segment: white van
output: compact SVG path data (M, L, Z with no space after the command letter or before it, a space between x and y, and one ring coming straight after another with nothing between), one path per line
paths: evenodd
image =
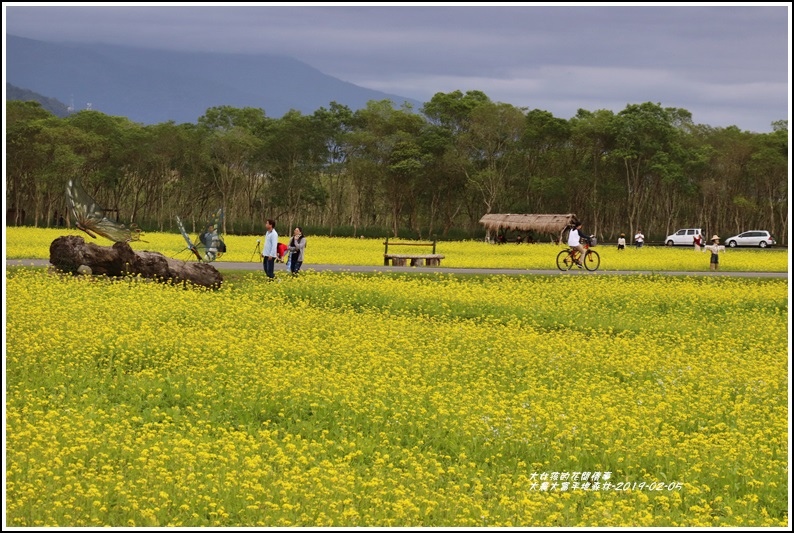
M665 238L665 244L668 246L678 245L693 246L694 238L699 233L702 237L704 245L706 242L701 228L688 228L686 229L681 229L670 235Z

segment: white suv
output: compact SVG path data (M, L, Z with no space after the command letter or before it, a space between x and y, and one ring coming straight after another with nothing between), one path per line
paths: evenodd
M698 234L702 236L703 234L701 228L689 228L687 229L681 229L665 238L665 243L667 246L680 245L692 246L694 242L694 237ZM703 237L703 241L705 244L705 237Z
M762 248L773 246L776 242L768 231L756 230L751 230L729 238L724 241L729 247L734 248L738 246L758 246Z

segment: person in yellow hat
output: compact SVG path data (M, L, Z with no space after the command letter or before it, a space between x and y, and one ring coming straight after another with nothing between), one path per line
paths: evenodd
M711 253L710 266L710 270L715 271L719 270L719 254L725 251L725 247L719 244L720 240L719 236L714 234L711 240L711 245L707 245L703 246L703 252L710 251Z

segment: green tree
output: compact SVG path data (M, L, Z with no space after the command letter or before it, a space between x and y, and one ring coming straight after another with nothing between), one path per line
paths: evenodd
M511 179L516 174L520 160L520 144L525 122L525 118L521 110L509 104L497 103L484 103L471 111L469 129L459 135L457 146L462 156L466 156L460 160L466 162L462 169L469 185L478 193L486 214L498 209L505 201L505 195L512 184Z
M463 212L469 214L469 225L473 219L479 219L479 193L473 190L469 183L469 176L474 170L472 158L461 142L470 131L472 126L472 112L480 106L492 104L491 100L482 91L467 91L465 94L458 90L448 93L437 93L421 108L431 125L425 136L427 149L436 157L431 165L433 174L429 205L431 226L438 210L443 222L443 235L447 235L451 228L458 223L458 217Z
M53 117L39 122L42 127L35 142L38 146L42 165L33 184L36 196L35 204L34 226L38 225L40 218L46 226L54 219L53 215L56 210L68 220L67 209L64 196L64 190L69 179L79 179L84 163L84 158L78 155L84 145L89 142L90 136L60 119Z
M631 234L640 227L644 216L649 215L651 199L658 190L662 174L666 172L678 172L670 166L677 164L673 146L677 139L677 132L670 113L658 104L647 102L642 104L631 104L617 114L616 127L616 149L611 153L623 164L627 205L627 217ZM645 225L645 234L653 230Z
M516 190L521 192L520 201L516 206L517 212L540 213L572 212L578 209L572 201L577 188L571 186L577 175L578 170L574 156L576 145L574 136L576 123L555 117L547 111L535 109L526 114L525 124L521 140L521 153L523 165L522 186Z
M788 217L788 187L789 157L787 121L780 121L775 124L771 133L759 135L753 138L754 151L748 164L748 171L754 178L759 207L758 228L768 228L782 243L787 244Z
M328 225L330 234L333 235L335 226L343 224L343 217L350 212L346 200L350 192L349 175L347 171L348 153L349 147L347 137L352 129L353 113L349 107L331 101L329 109L322 107L313 114L313 122L317 132L324 141L325 145L325 160L322 165L321 179L328 196L326 207L327 217L321 217L322 223Z
M425 122L423 118L407 109L394 109L392 102L388 100L370 101L366 107L353 114L353 130L348 137L350 145L351 172L357 195L355 203L354 226L358 225L363 218L375 222L378 218L379 207L389 212L392 232L396 237L401 215L406 202L415 192L417 176L410 171L420 169L422 158L416 144Z
M321 185L320 176L323 165L327 160L327 138L314 117L304 115L295 110L291 110L280 119L273 121L267 131L265 142L268 158L266 166L270 181L268 192L268 207L276 211L271 218L278 219L287 216L287 227L290 232L296 220L304 215L308 207L324 205L327 194Z
M235 220L239 210L234 202L235 195L241 191L247 191L249 196L256 190L262 166L260 159L263 145L262 135L266 127L264 112L258 108L245 108L239 109L228 106L209 108L198 120L199 128L207 134L206 140L210 163L209 167L212 186L212 190L208 191L210 202L214 192L218 195L225 214L223 232L228 233L229 220ZM210 216L217 208L211 207L206 217Z
M54 116L45 110L36 102L6 101L6 180L7 224L20 225L25 222L23 214L25 207L35 196L35 181L43 164L42 149L36 140L44 127L41 121Z

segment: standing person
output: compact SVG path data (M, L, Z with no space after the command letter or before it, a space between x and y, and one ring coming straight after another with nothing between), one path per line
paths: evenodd
M625 233L621 233L619 238L617 242L617 249L620 250L624 250L626 244Z
M642 232L639 229L634 237L635 245L637 248L641 248L643 246L644 242L644 236Z
M278 235L275 229L276 224L274 220L267 218L266 225L265 244L262 252L263 260L263 267L266 274L269 279L274 279L274 269L277 256L277 247Z
M290 259L290 269L293 275L297 275L304 260L304 256L306 244L306 239L302 232L302 228L296 227L289 243Z
M214 225L211 224L202 236L201 241L206 246L205 261L213 261L217 258L217 254L219 250L220 240L218 233Z
M720 238L716 235L714 235L711 240L711 245L703 246L703 252L711 251L710 270L717 271L719 267L719 254L725 251L725 247L720 245L719 244Z
M698 234L696 234L693 240L694 247L695 251L700 251L703 244L703 242L702 235Z
M579 268L581 269L586 250L581 243L581 239L587 239L588 237L582 233L582 223L577 221L573 226L569 233L568 240L568 246L579 251L580 253L579 259L575 261Z

